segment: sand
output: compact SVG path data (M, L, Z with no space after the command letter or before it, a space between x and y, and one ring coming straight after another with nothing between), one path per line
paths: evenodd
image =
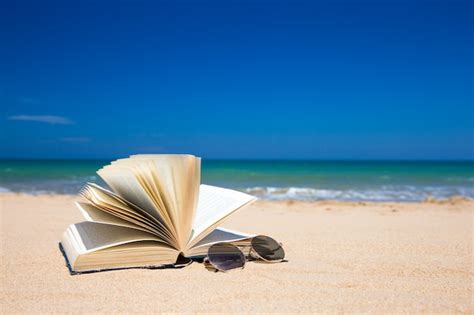
M423 203L401 204L397 203L281 202L260 201L234 215L224 226L248 232L267 234L283 242L289 263L269 264L248 263L245 269L228 273L211 273L198 263L179 270L127 270L70 276L57 246L58 241L68 224L83 220L73 204L76 196L33 196L8 193L0 195L1 242L0 253L0 313L77 312L87 313L94 312L112 313L121 312L307 312L397 312L473 313L473 224L474 202L460 199L441 202L430 200Z

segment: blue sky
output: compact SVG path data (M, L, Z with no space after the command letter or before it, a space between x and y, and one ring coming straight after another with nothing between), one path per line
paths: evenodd
M0 12L1 33L4 45L0 51L0 158L114 158L136 153L192 153L208 158L341 159L474 159L473 50L472 1L271 1L44 1L3 3Z

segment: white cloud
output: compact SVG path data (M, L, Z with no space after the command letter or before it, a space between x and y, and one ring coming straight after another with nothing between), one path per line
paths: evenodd
M74 122L67 118L59 116L47 115L14 115L16 116L11 116L7 118L10 120L24 121L28 121L41 122L51 124L60 124L65 125L74 124Z

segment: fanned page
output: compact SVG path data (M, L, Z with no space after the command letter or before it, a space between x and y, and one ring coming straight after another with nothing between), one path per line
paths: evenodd
M164 223L177 241L177 248L181 250L185 249L191 234L193 221L198 198L200 177L200 159L190 155L137 155L127 159L118 160L98 171L102 179L120 196L143 209Z
M153 201L150 196L140 184L134 172L124 167L114 166L116 167L107 166L97 172L100 177L111 187L114 192L126 200L136 205L158 220L163 222L163 220Z
M192 248L201 240L214 230L224 219L237 210L249 204L257 199L256 197L237 191L203 184L200 188L198 205L193 226L193 233L188 245L188 249Z
M103 211L90 203L76 202L75 204L81 212L86 221L91 222L113 225L118 226L126 227L143 231L154 234L158 234L154 230L145 225L141 224L137 220L135 224L131 219L122 219L116 216Z
M158 236L160 236L163 240L167 240L170 245L177 246L177 242L172 233L157 219L145 211L140 209L109 191L94 184L87 184L81 192L82 195L87 199L97 208L105 212L127 221L146 228L154 232Z
M250 245L251 238L255 236L255 235L245 233L233 230L222 228L217 228L214 230L200 241L192 248L188 250L185 254L186 257L206 256L209 247L216 243L223 242L232 243L236 245L244 248Z

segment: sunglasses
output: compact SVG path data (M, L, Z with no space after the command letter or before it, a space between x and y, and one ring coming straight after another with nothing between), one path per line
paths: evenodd
M219 271L224 272L238 268L243 269L247 259L253 261L258 261L268 263L284 262L285 253L283 249L282 244L267 236L260 235L252 238L248 257L246 257L241 249L235 245L228 243L218 243L214 244L209 248L207 257L203 261L204 265L208 270L217 272Z

